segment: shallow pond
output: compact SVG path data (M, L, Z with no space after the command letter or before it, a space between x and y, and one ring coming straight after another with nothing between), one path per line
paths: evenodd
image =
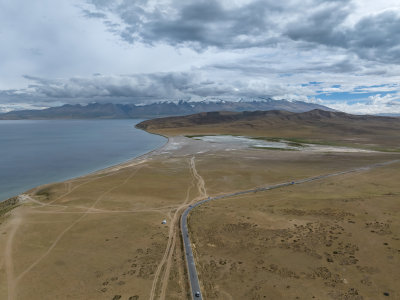
M196 139L213 143L220 143L230 145L234 145L247 147L260 148L268 148L285 149L298 150L300 147L291 146L287 143L283 141L277 142L258 139L254 139L242 136L219 135L217 136L198 136L194 138Z

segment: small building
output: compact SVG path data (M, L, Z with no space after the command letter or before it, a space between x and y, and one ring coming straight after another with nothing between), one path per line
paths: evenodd
M161 223L162 224L166 224L168 222L164 219Z

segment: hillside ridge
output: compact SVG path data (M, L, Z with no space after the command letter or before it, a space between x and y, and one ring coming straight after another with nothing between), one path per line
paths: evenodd
M152 103L144 105L126 104L117 104L109 103L103 104L97 103L93 103L86 105L74 104L76 105L67 104L62 106L49 108L41 110L29 110L13 111L6 113L0 114L0 120L25 119L118 119L141 118L151 118L171 116L179 116L193 114L202 112L223 111L234 111L239 112L243 111L272 110L285 110L295 112L303 112L315 109L333 110L329 108L321 105L297 101L292 102L285 100L259 99L261 100L243 101L205 101L193 102L195 101L162 102Z
M261 119L275 121L285 121L307 121L330 120L362 120L366 121L369 120L392 121L400 121L398 118L393 117L389 117L369 115L354 115L341 112L327 111L319 109L315 109L310 111L298 113L281 110L257 111L231 112L226 112L222 111L216 112L204 112L185 116L169 117L147 120L138 124L137 127L142 129L155 128L171 128L183 126L190 126L210 124L215 124L238 121L251 120L259 120Z
M341 112L335 112L316 109L307 112L297 113L279 110L244 112L207 112L177 117L170 117L147 120L137 124L138 128L154 133L168 136L183 135L201 135L230 134L256 137L279 138L308 141L312 143L324 143L348 146L360 146L378 150L378 144L385 145L381 150L400 152L400 118L369 115L354 115Z

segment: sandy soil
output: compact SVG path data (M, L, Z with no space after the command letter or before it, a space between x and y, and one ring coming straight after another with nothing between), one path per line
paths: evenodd
M275 151L237 147L199 141L183 137L174 137L162 148L138 159L86 176L60 183L51 184L34 189L19 197L19 206L9 211L5 207L0 210L0 233L0 299L188 299L188 285L178 223L181 212L191 203L209 196L342 170L397 158L396 154L374 153L324 153L293 151ZM243 298L243 294L232 293L231 286L217 280L231 273L208 266L215 257L231 254L239 261L249 260L248 267L261 254L254 249L253 221L246 217L262 219L280 232L292 222L297 215L305 219L297 224L307 226L306 218L312 218L325 208L313 208L317 213L309 213L309 207L283 207L276 211L279 218L272 214L266 215L251 206L237 205L236 198L221 211L217 208L208 210L205 218L204 211L206 207L195 210L189 224L193 231L201 278L206 293L210 298L255 299L263 293L249 294ZM250 268L240 276L226 277L237 290L248 291L247 286L254 270ZM398 193L382 183L382 193L393 193L390 199L398 199ZM377 218L377 223L371 223L370 228L386 228L387 220ZM281 259L288 257L287 252L276 250L271 245L271 255L285 254ZM291 234L303 234L290 227L285 234L284 240ZM360 264L360 275L369 268L374 264ZM366 185L354 183L358 187L354 197L363 191ZM285 199L297 194L294 190L288 189ZM398 234L398 227L389 224L391 232ZM204 243L205 235L216 242ZM313 284L320 281L309 281L310 290L315 289ZM265 282L256 288L269 289ZM243 202L252 203L253 197L249 197ZM231 231L222 228L234 224ZM323 227L325 231L342 229ZM227 232L241 233L231 237ZM393 294L393 289L389 284L387 290ZM163 219L168 220L166 225L160 224ZM215 226L216 232L211 232L211 226ZM390 239L387 246L394 247ZM333 225L346 227L339 222ZM390 176L397 178L394 171ZM312 226L319 226L315 220ZM240 248L243 242L248 246ZM394 267L398 261L393 259ZM271 294L285 296L290 294ZM352 208L361 209L362 205ZM356 286L357 291L364 291ZM266 195L254 197L271 197ZM308 258L305 254L305 264Z
M192 200L196 197L188 192L188 187L193 185L189 159L175 160L151 159L135 164L129 163L129 166L120 166L112 170L58 184L50 185L36 189L25 195L20 196L22 205L8 213L1 227L0 244L3 252L0 268L0 299L120 299L148 299L155 278L156 272L160 265L172 235L175 236L176 226L168 225L175 223L178 216L177 212L184 202ZM186 292L185 282L181 281L181 295ZM163 219L169 220L167 225L160 224Z
M400 179L399 164L354 175L346 175L317 182L274 190L249 196L226 199L206 204L197 209L192 213L190 221L198 262L199 275L206 299L400 299L400 289L398 285L400 278L399 268L400 264L400 187L398 183Z

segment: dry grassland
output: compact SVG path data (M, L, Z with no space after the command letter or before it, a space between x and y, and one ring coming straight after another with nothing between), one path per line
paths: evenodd
M30 197L26 196L26 203L15 209L2 220L0 240L2 255L0 262L0 299L148 299L151 291L156 271L165 252L169 234L169 225L162 225L161 220L166 219L170 222L176 209L186 200L194 195L188 195L188 188L193 186L188 159L172 159L164 161L156 160L150 161L115 172L85 177L60 184L50 185L31 191ZM181 271L180 280L175 280L175 294L181 299L186 298L187 289L183 265L174 267L173 274ZM174 249L175 256L181 255L179 251ZM173 233L179 237L178 232Z
M400 152L400 119L369 116L355 116L342 113L335 113L315 110L310 112L300 113L291 113L282 111L250 112L235 113L229 112L219 112L203 113L186 116L155 119L142 122L138 126L148 131L169 136L184 135L204 135L223 134L240 135L256 137L282 138L294 140L307 141L314 143L326 143L335 145L359 147L384 151Z
M273 190L252 195L220 200L203 205L192 212L189 222L198 264L198 269L205 299L400 299L400 275L399 271L400 261L400 165L394 165L355 174L349 174L320 181Z
M290 181L354 168L375 163L393 159L400 157L400 155L396 155L380 153L312 153L297 151L286 151L255 149L237 151L220 151L207 155L200 155L196 156L196 166L198 171L204 179L208 193L214 196L219 194L228 193Z
M381 153L306 153L298 151L277 151L253 149L229 151L214 150L197 153L195 147L185 153L182 149L159 153L145 160L61 183L39 187L20 197L20 204L16 209L12 201L0 211L0 299L114 299L188 299L189 291L179 228L179 217L185 207L205 197L343 170L398 158L397 154ZM362 299L356 297L370 295L378 297L385 291L397 296L393 282L399 279L394 268L399 266L399 220L398 211L399 189L396 184L399 179L398 165L380 169L248 196L217 201L195 209L189 219L199 266L200 278L206 297L212 299L264 299L283 299L311 297L318 299ZM163 219L167 219L167 225L160 224Z

